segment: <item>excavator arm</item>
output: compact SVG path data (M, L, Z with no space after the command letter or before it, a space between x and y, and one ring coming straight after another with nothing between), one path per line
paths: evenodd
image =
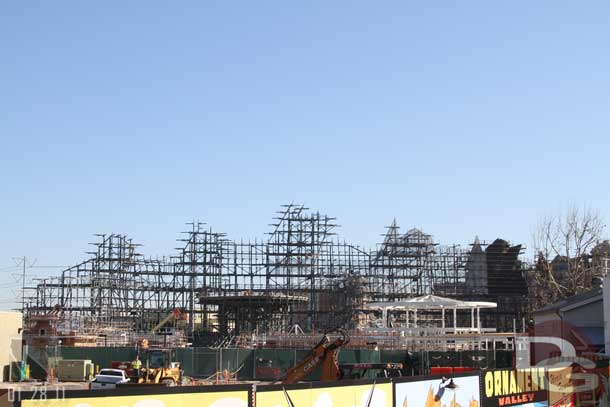
M322 362L322 368L321 381L334 381L342 379L343 375L343 372L339 365L338 356L339 352L339 348L345 343L344 339L337 339L335 342L331 343L327 349L325 357Z
M149 333L154 334L161 328L166 324L171 321L176 320L183 319L184 316L182 312L179 308L175 308L163 319L154 327L153 327Z
M291 384L296 383L306 378L320 365L322 365L322 372L321 381L330 381L342 379L342 372L338 363L338 358L339 348L349 342L345 331L339 331L340 337L331 342L327 332L320 341L312 350L309 355L295 366L287 371L285 377L282 381L283 384Z

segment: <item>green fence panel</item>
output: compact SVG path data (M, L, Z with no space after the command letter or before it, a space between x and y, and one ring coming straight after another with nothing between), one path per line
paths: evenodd
M132 361L135 357L137 353L136 349L131 347L49 347L47 350L47 354L50 359L54 359L57 355L57 359L88 359L101 368L106 368L110 367L113 361Z
M458 352L448 351L444 352L438 351L429 351L428 354L429 367L444 367L451 366L451 367L460 365L459 356Z
M218 349L204 348L193 348L192 376L198 378L206 378L214 376L219 369L219 355Z
M339 359L340 363L377 363L381 362L381 353L380 351L361 349L363 350L355 349L344 349L339 354Z
M252 377L252 350L248 349L230 348L223 349L219 349L219 360L220 370L227 370L232 373L234 372L238 372L238 378L245 377Z
M217 371L227 370L231 372L238 371L237 377L241 380L273 380L284 375L287 370L305 358L311 349L245 349L231 348L223 349L198 347L176 349L176 359L180 362L185 375L200 378L213 377ZM405 374L426 374L430 366L464 366L483 369L510 368L513 363L512 350L488 350L453 352L413 352L409 354L402 350L342 349L339 353L339 363L401 363L406 364ZM99 368L110 367L113 361L130 361L134 359L137 351L134 347L58 347L43 348L29 347L28 356L32 378L45 379L48 368L53 366L56 359L90 359ZM316 380L321 376L319 367L307 380ZM375 372L370 371L365 377L372 378Z
M278 372L277 373L276 377L280 377L284 375L287 370L292 367L309 354L309 350L279 349L255 349L253 355L255 359L255 364L254 379L269 380L273 377L269 375L262 376L262 368L267 369L272 369Z
M380 350L380 361L383 363L407 363L409 359L407 351L403 350Z
M477 369L493 369L495 365L494 351L480 350L475 350L473 351L464 351L459 353L460 357L460 365Z
M255 349L240 349L239 359L242 361L242 366L238 374L238 378L241 380L253 380L255 376L255 372L257 366L255 354Z
M27 359L26 363L30 366L30 378L40 380L44 380L47 378L47 374L49 363L47 349L42 347L32 346L28 346Z
M513 352L508 350L496 350L495 357L496 362L495 367L499 369L502 368L511 368L513 365Z
M176 351L176 359L180 362L181 368L186 376L194 376L193 355L193 348L177 348Z

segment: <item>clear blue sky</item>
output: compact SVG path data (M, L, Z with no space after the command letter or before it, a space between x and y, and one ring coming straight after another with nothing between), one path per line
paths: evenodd
M476 235L488 240L500 236L527 245L537 219L572 202L587 203L609 218L610 98L610 4L606 1L421 2L321 1L300 2L150 1L4 1L0 6L0 276L0 308L13 296L11 270L13 256L36 258L39 265L71 264L83 258L94 233L126 233L142 244L145 255L170 254L185 222L200 218L235 239L261 237L279 204L296 201L337 217L344 239L371 247L395 216L403 227L419 226L444 244L467 243ZM34 269L33 274L51 273L50 269Z

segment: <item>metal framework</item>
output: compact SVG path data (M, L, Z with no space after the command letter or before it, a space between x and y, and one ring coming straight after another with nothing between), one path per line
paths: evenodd
M401 234L395 220L387 229L382 243L372 251L340 241L334 232L337 226L335 219L298 205L283 205L266 239L252 242L232 241L201 223L191 223L174 256L152 259L137 253L138 245L123 235L99 235L90 259L61 272L60 276L38 281L29 291L26 307L26 319L35 320L37 316L59 310L58 331L109 338L109 336L155 334L151 329L178 307L188 316L188 321L172 321L164 330L174 335L181 331L185 340L207 343L236 335L287 332L297 325L305 331L318 331L337 327L354 328L365 320L364 303L372 301L393 301L425 294L435 294L459 298L490 298L494 264L503 263L501 272L519 277L518 248L513 246L508 257L502 255L506 245L495 245L496 257L482 250L483 244L477 241L471 251L456 246L444 247L434 242L432 237L417 229ZM518 295L512 295L520 308L510 312L517 315L524 300Z

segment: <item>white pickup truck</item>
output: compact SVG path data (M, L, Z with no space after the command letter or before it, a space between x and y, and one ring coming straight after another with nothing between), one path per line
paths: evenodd
M111 389L116 388L117 384L123 384L129 382L129 379L126 375L125 371L118 369L101 369L100 371L90 383L90 389Z

